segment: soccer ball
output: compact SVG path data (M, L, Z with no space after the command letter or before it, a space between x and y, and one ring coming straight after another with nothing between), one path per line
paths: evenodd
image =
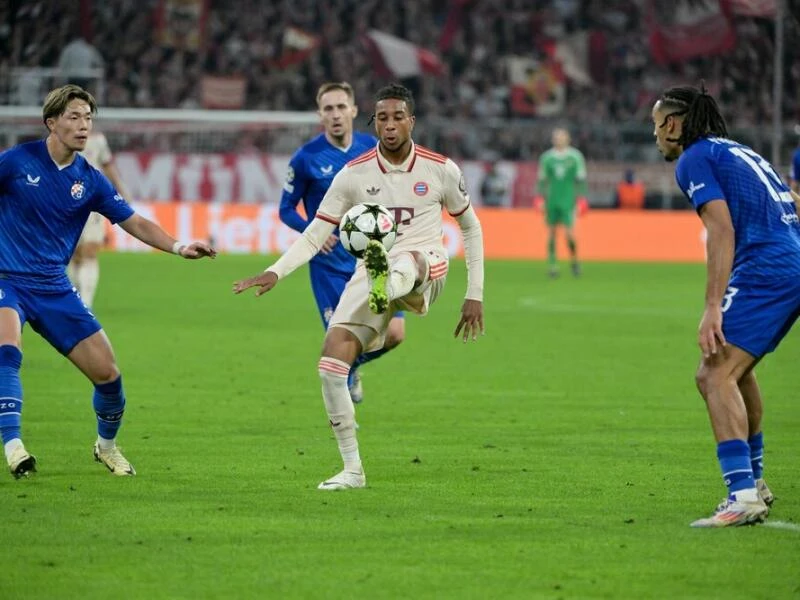
M396 241L397 227L391 212L381 205L365 203L352 207L343 217L340 224L340 239L345 249L356 258L363 258L363 254L370 240L376 240L381 242L388 252Z

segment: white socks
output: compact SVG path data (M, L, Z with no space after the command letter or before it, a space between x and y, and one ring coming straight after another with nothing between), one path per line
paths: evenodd
M415 258L409 253L406 252L399 255L389 266L389 272L386 290L390 301L402 298L412 291L417 277L417 266Z
M106 451L113 449L116 445L115 443L115 439L108 439L98 436L97 441L98 446L101 450Z
M320 359L318 367L321 380L323 397L330 424L337 440L345 471L362 472L362 468L355 431L354 409L347 385L347 380L350 369L350 365L343 361L324 356Z
M10 462L11 456L13 452L20 448L24 446L20 438L15 438L4 444L4 450L7 462Z
M87 258L82 260L76 269L76 281L74 282L85 305L91 309L92 306L99 279L99 263L97 258Z

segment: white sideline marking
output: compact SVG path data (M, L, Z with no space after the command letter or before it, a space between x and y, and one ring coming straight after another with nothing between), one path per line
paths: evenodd
M762 524L765 527L769 527L777 529L781 529L795 532L800 534L800 525L792 523L780 521L767 521Z

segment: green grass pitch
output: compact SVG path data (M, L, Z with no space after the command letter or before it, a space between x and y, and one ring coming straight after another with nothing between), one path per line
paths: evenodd
M323 335L305 271L296 273L263 298L231 295L231 283L265 267L266 257L221 256L214 262L185 263L167 255L104 255L96 312L112 340L123 374L129 403L119 442L139 472L136 478L115 478L91 458L95 430L90 384L64 359L26 328L23 370L25 393L24 440L39 459L39 473L25 481L0 476L1 598L193 598L797 598L800 594L800 368L800 325L757 370L765 397L766 476L778 499L767 526L722 530L692 530L688 523L710 513L724 494L707 416L692 379L699 354L695 341L705 291L702 265L587 264L583 278L547 281L542 263L488 262L486 270L486 337L466 345L452 338L465 286L464 263L454 260L446 290L427 318L407 317L407 340L397 351L364 368L365 402L358 408L359 438L369 488L332 494L316 490L318 482L340 470L340 463L321 400L316 366Z

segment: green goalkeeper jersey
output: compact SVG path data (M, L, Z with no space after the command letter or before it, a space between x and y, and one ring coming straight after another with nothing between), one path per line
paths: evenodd
M538 182L538 191L544 195L547 204L568 207L574 206L577 197L586 195L586 169L585 160L581 152L575 148L570 146L562 150L552 148L543 153L539 161Z

